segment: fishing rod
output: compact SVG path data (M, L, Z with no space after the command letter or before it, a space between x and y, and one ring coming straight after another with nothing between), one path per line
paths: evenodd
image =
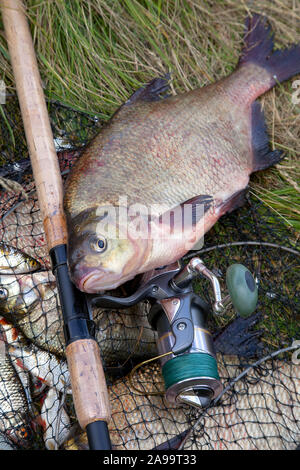
M70 280L67 264L67 230L63 206L63 186L47 109L31 35L27 21L25 7L22 0L1 0L2 17L19 100L35 183L53 270L57 283L63 317L66 346L66 356L69 368L72 391L77 419L82 429L86 430L90 449L97 450L110 450L111 446L107 423L110 419L110 407L106 382L102 365L99 348L94 336L94 323L89 305L84 294L77 289Z
M105 308L128 308L143 300L148 300L151 306L148 315L149 324L157 331L157 344L165 386L165 398L174 405L184 403L197 408L207 408L222 392L223 387L219 377L217 361L213 339L207 325L209 314L223 315L231 304L241 317L248 317L253 313L257 305L258 293L255 281L250 271L244 266L240 264L234 264L228 267L226 274L227 295L223 298L219 281L216 275L206 267L204 263L199 257L194 257L185 265L180 261L171 265L153 270L143 275L138 288L133 294L127 297L115 297L107 294L88 296L89 305ZM211 306L193 291L193 281L198 278L208 279L213 290L213 301Z

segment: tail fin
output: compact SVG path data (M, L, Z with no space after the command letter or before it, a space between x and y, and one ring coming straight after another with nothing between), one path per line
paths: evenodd
M245 45L239 63L241 65L252 63L259 65L269 72L270 78L269 88L275 85L277 81L281 82L288 79L294 75L300 73L300 44L292 46L286 49L273 51L273 40L274 34L267 22L266 18L254 13L251 19L249 16L246 21L246 31L244 39Z

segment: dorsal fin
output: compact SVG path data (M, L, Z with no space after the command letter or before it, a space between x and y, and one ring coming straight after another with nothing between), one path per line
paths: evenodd
M168 73L163 77L154 79L144 86L135 91L131 96L126 102L125 105L130 105L135 103L139 101L158 101L165 98L170 95L160 96L164 93L169 90L169 86L170 74Z

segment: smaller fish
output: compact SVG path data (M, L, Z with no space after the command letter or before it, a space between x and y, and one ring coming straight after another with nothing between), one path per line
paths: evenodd
M5 435L6 434L4 434L0 432L0 451L5 450L16 450L16 449Z
M43 434L45 446L48 450L55 450L63 444L69 437L71 425L70 419L67 413L61 403L61 400L58 391L54 388L50 388L42 405L40 420L41 421L44 433Z
M49 288L54 288L54 277L52 278L49 272L44 271L39 273L19 275L8 275L0 273L0 314L6 317L14 318L18 315L23 316L31 312L34 308L45 296Z
M1 336L0 343L1 350L0 361L0 430L15 443L23 447L28 447L32 438L32 431L29 422L30 410L24 389L21 381L7 352L6 344Z
M38 377L36 377L29 372L24 366L21 362L17 360L18 361L12 361L15 369L22 383L27 399L30 409L35 414L35 406L34 402L36 398L41 396L47 387L47 383Z
M13 365L20 380L22 384L30 410L32 409L32 405L33 405L32 401L31 392L30 388L31 388L30 380L30 376L29 372L25 370L16 363L13 364Z
M28 371L21 367L15 362L14 367L16 371L23 386L27 399L29 405L31 410L33 409L32 397L37 395L36 389L41 388L41 386L36 378L31 377ZM2 333L3 339L7 345L12 346L19 348L23 348L27 344L26 340L22 334L10 323L4 318L0 316L0 322Z
M38 379L50 387L55 388L59 392L69 391L70 378L67 363L65 360L58 359L55 355L39 349L35 347L25 347L21 349L10 346L8 349L9 354L13 363L15 363L24 370L28 370L32 376Z
M41 268L40 263L30 256L15 248L6 244L7 243L0 242L0 270L1 274L23 274L32 272L36 271Z

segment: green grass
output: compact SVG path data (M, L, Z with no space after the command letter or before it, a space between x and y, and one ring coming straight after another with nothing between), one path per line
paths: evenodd
M178 93L214 82L234 70L241 50L244 25L244 20L248 12L247 4L238 0L219 0L212 2L203 0L66 0L27 0L28 15L47 98L57 100L76 109L98 116L102 120L107 120L135 89L151 79L170 71L172 76L172 93ZM274 169L263 172L253 178L251 185L253 193L264 201L285 219L286 223L300 229L299 191L300 106L292 103L291 96L293 92L292 83L298 77L278 86L262 97L272 145L287 152L285 160ZM296 0L257 0L254 4L252 11L265 14L270 20L276 35L276 47L282 47L294 42L300 42L300 2ZM12 72L10 67L5 39L2 33L0 43L0 78L4 79L10 91L14 88Z

